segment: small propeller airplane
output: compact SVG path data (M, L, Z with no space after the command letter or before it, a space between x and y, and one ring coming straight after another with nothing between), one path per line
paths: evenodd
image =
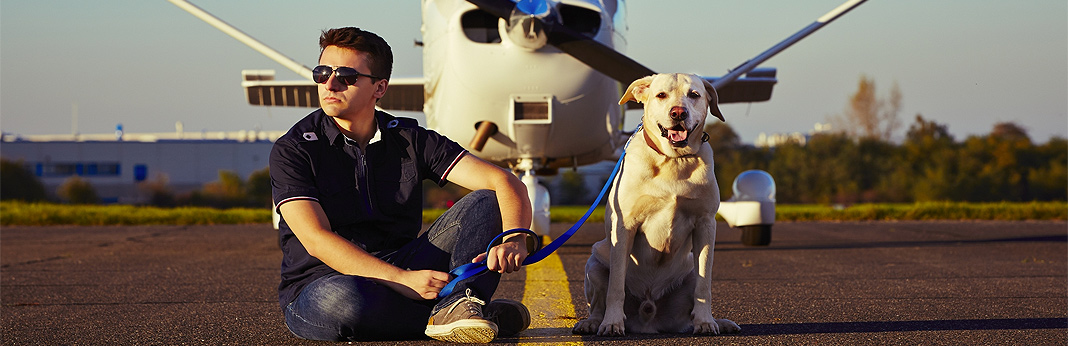
M455 140L471 139L466 148L482 158L511 169L526 184L536 216L531 230L548 236L549 224L549 196L546 188L537 182L536 175L552 175L560 168L581 166L617 158L630 133L622 128L626 109L641 109L640 104L617 105L623 91L633 80L656 73L621 53L625 48L625 0L422 0L422 7L424 76L420 78L391 78L386 95L378 102L379 109L424 112L428 127ZM309 68L285 56L185 0L167 0L308 79L293 81L275 81L273 70L244 70L242 84L250 105L319 108L317 88ZM716 88L720 103L758 102L769 100L777 80L775 68L756 68L760 64L859 5L866 0L849 0L793 35L721 77L705 77ZM774 196L764 197L739 218L720 212L734 226L748 226L734 221L744 219L768 230L774 219ZM767 175L757 189L774 191L772 178ZM738 210L743 204L731 205L729 200L720 210Z

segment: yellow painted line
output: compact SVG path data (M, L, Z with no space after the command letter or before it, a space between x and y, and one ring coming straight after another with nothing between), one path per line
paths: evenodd
M522 301L529 309L531 316L531 323L530 328L520 334L520 345L582 345L581 336L571 334L571 329L577 320L569 289L566 272L558 255L554 253L541 261L526 267L526 280L524 293Z

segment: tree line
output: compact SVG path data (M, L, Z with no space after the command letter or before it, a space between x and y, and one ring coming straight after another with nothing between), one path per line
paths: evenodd
M221 208L248 207L271 207L271 189L268 169L266 167L250 174L246 180L232 170L219 170L219 180L205 183L201 188L190 191L176 191L170 186L166 174L161 174L152 179L137 183L137 188L144 198L143 204L161 207L202 206ZM78 175L67 177L51 194L44 186L39 179L20 162L0 159L0 200L16 200L32 202L53 202L75 204L100 204L102 200L92 183Z
M908 129L903 143L896 144L878 136L858 136L843 132L813 134L803 143L795 141L771 147L755 147L741 144L736 133L727 125L719 123L708 126L706 130L711 136L715 154L716 173L725 199L731 195L733 178L745 170L760 169L769 172L775 178L778 203L807 203L840 204L887 202L957 201L966 202L1027 201L1068 201L1068 141L1057 136L1042 144L1034 144L1021 127L1011 122L997 123L989 134L968 137L961 141L956 141L945 126L918 115Z

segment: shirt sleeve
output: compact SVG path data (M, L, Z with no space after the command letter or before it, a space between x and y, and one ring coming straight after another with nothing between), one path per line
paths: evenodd
M307 153L300 149L295 141L289 140L277 140L272 149L269 161L269 170L271 179L272 195L275 211L284 203L295 200L313 200L318 202L320 195L315 183L311 160Z
M426 170L424 175L436 183L440 186L444 186L447 182L446 178L456 164L467 152L462 146L448 138L434 131L420 128L421 132L419 136L418 146L422 163L422 167Z

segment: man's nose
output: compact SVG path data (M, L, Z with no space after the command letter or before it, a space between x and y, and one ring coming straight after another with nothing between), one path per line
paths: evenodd
M325 84L330 91L342 91L349 87L337 79L337 73L331 73L327 80Z

